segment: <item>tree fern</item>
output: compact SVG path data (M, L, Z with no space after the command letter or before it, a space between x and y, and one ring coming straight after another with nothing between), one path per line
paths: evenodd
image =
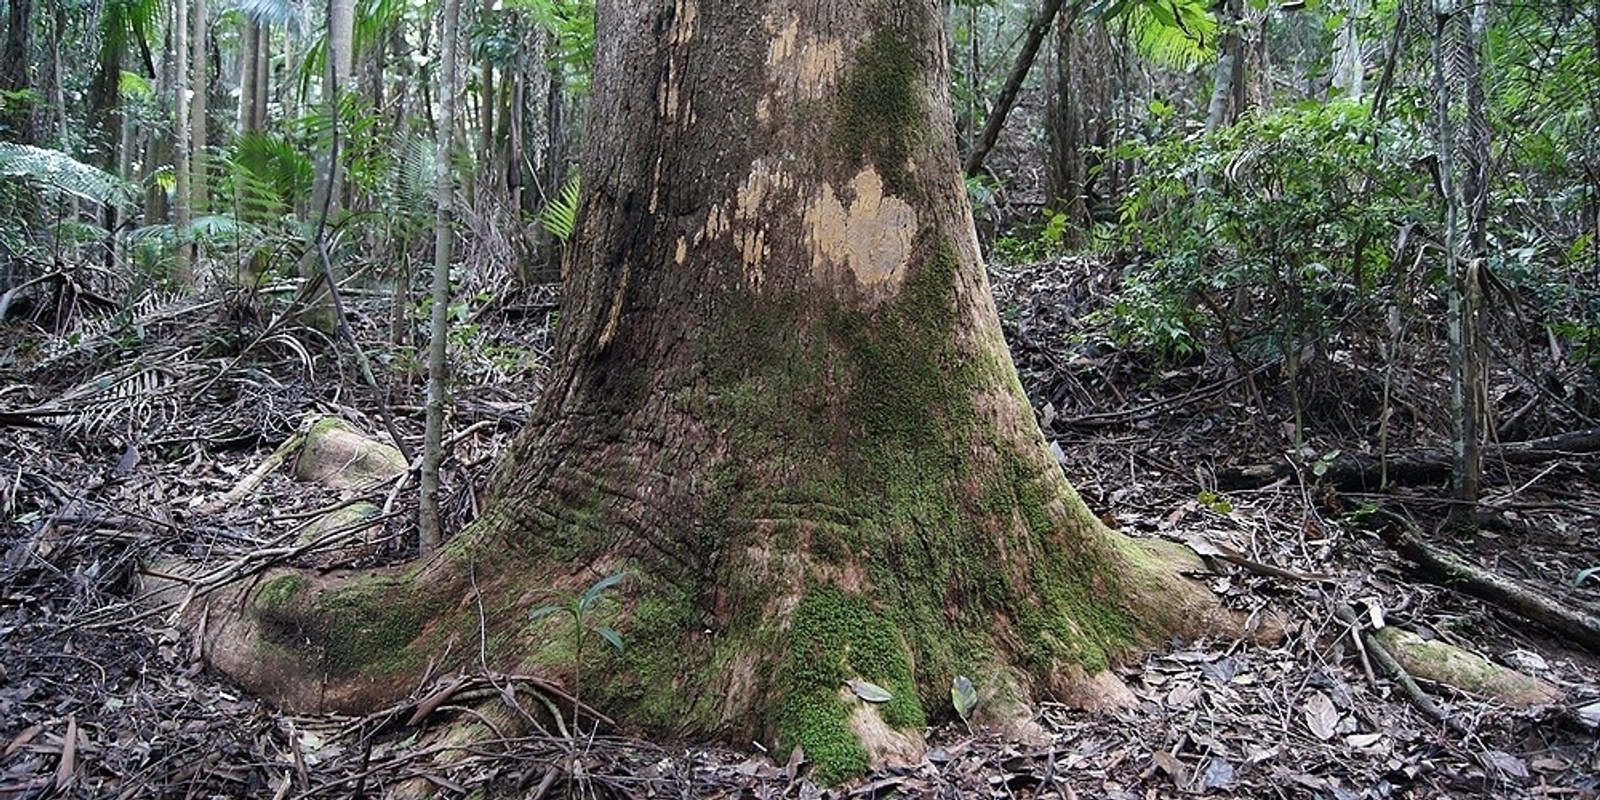
M579 174L574 172L567 181L556 198L548 203L539 213L539 222L552 237L562 241L569 240L575 229L581 191Z
M80 161L61 151L10 142L0 142L0 175L23 178L100 205L126 205L131 202L132 192L127 183L116 176Z

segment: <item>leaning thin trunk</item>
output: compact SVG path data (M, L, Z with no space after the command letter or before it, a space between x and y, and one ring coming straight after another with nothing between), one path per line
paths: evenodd
M1031 70L1044 37L1054 22L1063 4L1063 0L1044 0L1043 8L1028 23L1024 43L977 140L963 165L964 175L975 176L981 172L986 157L995 145L1006 120L1018 97L1028 74ZM1077 15L1078 4L1075 3L1062 26L1070 27Z

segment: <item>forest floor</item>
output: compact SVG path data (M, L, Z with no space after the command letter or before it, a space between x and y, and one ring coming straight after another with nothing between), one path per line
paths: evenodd
M357 566L402 558L414 545L415 486L336 493L273 472L256 495L219 511L210 505L255 468L312 413L335 415L370 433L383 431L376 395L361 386L345 347L271 321L259 297L149 298L129 313L64 315L62 323L4 322L0 351L0 797L359 797L417 778L454 797L485 788L490 796L1103 798L1210 797L1600 797L1600 660L1573 641L1427 575L1368 529L1377 510L1414 520L1431 544L1590 618L1600 613L1600 581L1578 578L1600 562L1597 456L1574 450L1530 463L1490 462L1481 533L1469 541L1445 532L1446 486L1427 481L1364 489L1321 479L1347 455L1436 453L1444 444L1437 412L1443 363L1424 352L1404 374L1380 374L1330 345L1302 372L1300 431L1277 377L1218 358L1156 369L1108 345L1096 326L1110 270L1068 259L994 273L996 296L1020 372L1067 473L1097 514L1130 535L1228 547L1264 570L1222 563L1199 579L1252 619L1275 618L1286 633L1279 641L1178 641L1116 670L1139 702L1121 711L1090 714L1046 703L1038 713L1051 741L1022 748L952 723L933 728L923 762L879 770L846 787L817 787L787 753L628 738L618 731L525 737L458 750L447 765L404 721L408 707L365 718L282 715L204 667L194 640L171 624L171 610L136 603L138 569L167 553L212 559L221 578L247 580L269 565ZM447 508L455 526L471 519L488 470L523 419L542 368L553 295L546 289L496 299L461 325ZM1561 700L1523 711L1424 680L1422 688L1446 723L1421 711L1335 611L1356 612L1358 627L1395 626L1457 645L1541 679L1562 692ZM357 494L381 507L379 533L331 557L293 547L294 527ZM1521 439L1592 428L1573 404L1507 377L1491 394L1516 410ZM389 343L386 312L353 302L355 329L384 374L404 374L405 353ZM389 407L403 436L420 441L420 413L408 400ZM41 429L4 412L37 406L59 412ZM391 397L418 397L416 384L392 388Z

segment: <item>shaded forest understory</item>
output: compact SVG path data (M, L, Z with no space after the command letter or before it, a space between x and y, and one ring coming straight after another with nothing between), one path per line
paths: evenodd
M268 473L256 491L228 496L314 413L336 417L376 435L390 414L403 439L421 436L421 410L383 401L362 385L347 349L274 318L269 295L149 300L128 314L66 313L61 337L25 322L8 323L0 339L0 408L39 413L0 417L0 585L0 795L333 797L363 795L419 777L449 797L477 789L531 796L829 796L1148 797L1195 793L1221 797L1600 796L1600 662L1581 640L1475 596L1460 570L1448 581L1395 550L1404 519L1419 542L1556 603L1579 621L1600 615L1600 544L1591 533L1600 508L1592 434L1517 449L1509 436L1489 451L1479 536L1465 541L1445 529L1447 469L1434 406L1438 369L1372 371L1334 346L1301 364L1302 441L1297 445L1288 395L1271 362L1249 370L1218 356L1158 370L1105 343L1096 314L1117 292L1107 265L1066 259L995 273L996 295L1022 378L1069 477L1104 520L1134 535L1186 541L1214 565L1202 579L1232 607L1285 629L1282 640L1173 642L1165 652L1118 669L1137 703L1124 711L1091 714L1048 705L1039 714L1051 742L1019 747L947 719L932 732L927 760L834 789L819 788L788 754L636 740L602 723L594 736L550 732L448 752L418 744L420 731L461 716L519 679L503 675L440 676L418 687L410 702L367 718L285 716L242 694L203 668L195 644L169 623L173 608L137 604L137 572L164 555L204 558L217 566L194 593L283 564L338 570L402 560L415 548L415 482L404 479L334 490L294 481L292 465ZM549 287L491 298L462 327L446 504L452 531L473 518L489 466L520 424L545 363L555 294ZM1524 712L1419 678L1417 698L1386 672L1367 632L1380 622L1481 654L1553 685L1563 699ZM1504 373L1490 379L1505 432L1524 442L1589 430L1583 389ZM383 342L386 313L355 298L350 307L357 341ZM372 507L357 523L306 532L308 522L362 500ZM1388 397L1387 460L1375 424Z

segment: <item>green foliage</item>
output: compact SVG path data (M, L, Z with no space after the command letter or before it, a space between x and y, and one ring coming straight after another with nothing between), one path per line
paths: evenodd
M1096 0L1087 5L1082 15L1121 21L1129 37L1144 58L1162 66L1183 69L1194 67L1214 55L1218 32L1217 22L1211 10L1213 4L1204 0Z
M126 205L131 203L133 194L129 185L116 176L84 163L61 151L10 142L0 141L0 176L22 178L50 189L67 193L85 201L101 205Z
M577 94L586 93L593 69L595 52L595 11L594 0L506 0L506 9L526 11L535 23L547 31L552 38L550 65L562 70L568 90Z
M619 653L624 649L623 640L616 631L596 618L603 603L609 599L607 595L610 589L627 577L627 572L619 572L599 580L579 595L566 597L564 602L542 606L529 612L530 622L554 615L566 615L572 622L574 721L580 709L581 688L580 674L584 646L590 633L598 636Z
M581 181L580 176L575 170L570 176L557 196L553 199L539 212L538 219L545 231L554 238L563 242L568 241L574 233L578 214L580 209Z
M583 641L588 633L596 634L620 653L624 648L622 640L615 630L594 619L597 609L607 599L607 594L610 589L628 576L624 571L605 577L588 587L581 595L567 597L564 603L541 606L529 612L530 621L558 614L567 614L574 624L575 650L581 653Z
M275 133L254 132L240 136L232 142L225 158L229 171L228 180L219 186L244 220L262 221L278 218L310 198L313 179L313 167L310 157L289 138Z
M1064 236L1071 221L1067 215L1061 212L1045 209L1037 221L1015 225L1008 234L995 240L993 257L996 263L1014 265L1033 263L1061 256L1066 253Z
M1424 148L1420 133L1403 125L1374 126L1362 105L1341 101L1328 104L1311 103L1260 116L1248 116L1228 129L1120 147L1116 156L1142 160L1147 166L1120 207L1122 243L1139 253L1137 266L1128 271L1115 313L1119 343L1179 358L1193 354L1218 337L1239 342L1256 355L1280 354L1322 334L1352 302L1371 295L1391 268L1391 243L1399 224L1429 218L1427 175L1412 166Z

